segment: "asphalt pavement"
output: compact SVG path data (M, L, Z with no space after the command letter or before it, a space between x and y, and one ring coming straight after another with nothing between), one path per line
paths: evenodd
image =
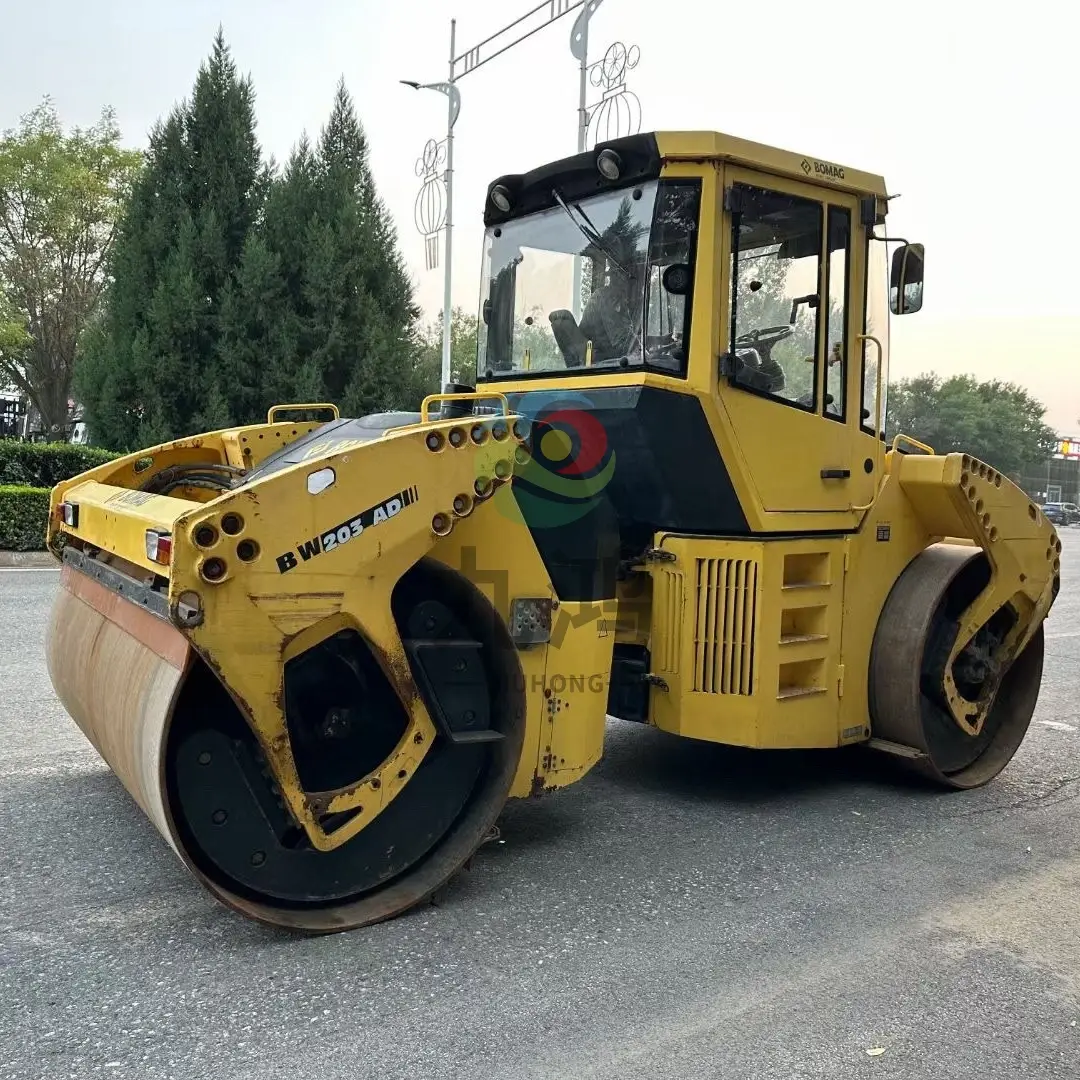
M57 574L49 569L0 570L0 1078L295 1080L470 1078L917 1078L1063 1078L1080 1076L1080 701L1080 529L1067 529L1063 592L1049 622L1044 688L1029 736L1008 770L984 790L944 795L903 781L871 755L855 752L753 754L686 742L636 726L611 721L605 759L584 782L552 797L510 804L501 820L502 842L487 845L433 905L374 928L323 938L300 938L256 925L220 907L191 879L57 703L44 666L43 637Z

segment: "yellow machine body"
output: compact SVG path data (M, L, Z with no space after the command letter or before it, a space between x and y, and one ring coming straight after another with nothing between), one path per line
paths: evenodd
M195 436L135 453L56 486L47 539L64 566L48 639L50 674L65 706L182 859L216 896L252 917L317 932L361 925L407 910L448 878L488 835L505 800L572 784L600 760L608 714L692 738L761 749L869 744L954 788L985 782L1008 762L1027 729L1041 674L1042 624L1059 587L1060 542L1040 511L1007 479L976 459L882 436L890 301L884 254L885 182L870 174L713 133L668 133L623 139L533 173L500 178L488 189L484 321L477 388L427 399L421 412L342 420L333 406L277 406L262 424ZM639 318L638 359L604 355L578 300L620 278ZM756 259L773 259L772 311L791 302L790 322L738 333L765 283L743 250L753 241ZM549 311L551 334L513 281L560 281L573 270L573 287L537 285L529 295L570 295L569 308ZM804 351L777 381L748 384L746 370L766 371L774 342L793 338ZM893 261L893 313L921 304L921 248L918 275ZM535 240L574 228L582 242L537 252ZM636 231L625 223L651 198L650 220ZM620 202L605 230L595 225L608 198Z

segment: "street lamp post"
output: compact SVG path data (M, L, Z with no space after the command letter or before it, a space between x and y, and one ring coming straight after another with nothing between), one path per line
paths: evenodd
M453 60L457 20L451 20L450 80L445 82L423 84L405 80L400 82L415 89L428 89L444 94L448 103L446 138L441 144L429 139L416 170L424 179L416 204L416 225L425 236L425 254L428 268L433 269L438 262L437 233L445 229L444 280L444 295L442 325L441 390L450 382L452 333L451 302L453 157L453 131L461 106L460 93L453 79ZM445 161L443 174L438 176L437 167Z
M425 83L401 80L403 84L418 89L436 90L448 97L448 121L446 138L441 142L429 141L417 166L417 173L424 180L416 204L416 225L425 238L425 261L428 269L434 269L438 260L437 238L439 231L445 229L442 377L441 390L450 382L453 195L453 128L460 110L460 93L456 84L463 77L568 14L579 10L571 35L570 49L579 66L579 90L577 149L579 153L585 151L590 126L598 108L603 109L610 95L606 92L603 100L590 108L587 101L587 88L590 81L598 87L597 71L604 63L590 65L588 61L588 23L604 0L542 0L535 7L460 55L456 53L456 20L451 20L449 74L447 82ZM581 267L579 258L574 263L573 306L576 315L580 315ZM619 74L636 64L636 46L633 61L627 62L628 52L620 45L623 57ZM445 168L440 176L438 169L443 163Z
M589 110L587 104L588 66L588 30L589 22L603 0L589 0L584 5L575 22L571 33L570 46L571 55L579 61L579 93L577 150L580 154L585 151L589 121Z
M581 153L585 151L589 122L589 112L587 104L588 64L588 28L590 19L603 0L587 0L574 23L571 34L570 49L572 56L579 62L579 95L577 141L577 152ZM571 309L576 321L581 319L582 260L580 255L575 255L573 263Z

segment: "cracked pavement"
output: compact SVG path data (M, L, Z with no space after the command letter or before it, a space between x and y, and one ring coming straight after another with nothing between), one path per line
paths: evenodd
M319 939L296 938L247 922L214 903L179 864L56 702L45 670L42 643L55 572L0 572L0 1078L235 1080L454 1077L904 1078L1076 1078L1080 1045L1080 803L1080 528L1064 531L1064 588L1049 622L1044 687L1029 736L1007 772L980 791L948 795L899 779L883 760L857 752L755 754L683 741L613 721L604 760L585 781L558 795L509 805L500 822L502 842L486 845L434 905L375 928Z

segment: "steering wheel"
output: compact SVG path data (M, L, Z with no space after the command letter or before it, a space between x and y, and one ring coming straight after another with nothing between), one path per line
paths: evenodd
M645 357L647 361L664 360L671 359L681 344L671 335L665 335L646 339Z
M752 330L738 336L735 340L736 344L740 344L752 346L757 345L762 345L770 348L780 341L794 334L795 330L789 325L781 325Z

